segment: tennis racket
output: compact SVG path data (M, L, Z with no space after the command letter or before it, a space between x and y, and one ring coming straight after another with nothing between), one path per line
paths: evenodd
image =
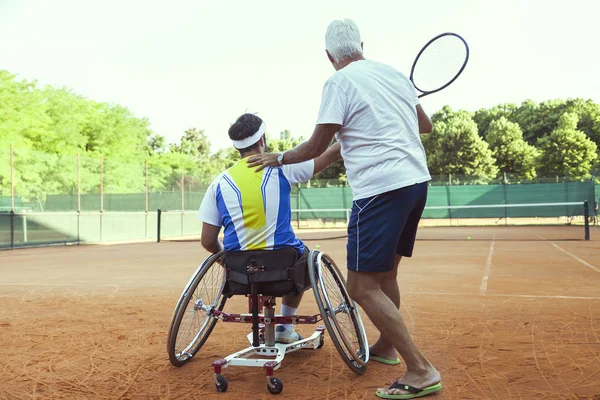
M430 40L419 52L416 57L411 68L410 79L416 89L420 92L419 98L434 93L438 92L452 84L461 74L465 68L469 58L469 48L467 43L460 35L448 32L439 35Z

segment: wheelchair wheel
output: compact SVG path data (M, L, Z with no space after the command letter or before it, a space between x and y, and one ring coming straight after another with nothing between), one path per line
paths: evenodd
M369 349L365 330L356 303L350 299L347 291L345 281L335 263L328 255L317 250L313 250L310 255L309 262L310 279L315 296L323 321L336 348L344 361L352 371L360 375L365 372L369 356Z
M224 252L220 252L207 258L190 279L179 300L174 311L167 344L167 349L171 364L178 367L189 361L199 350L208 338L218 320L208 314L211 308L221 311L224 307L227 298L222 294L225 283L225 269L220 265Z

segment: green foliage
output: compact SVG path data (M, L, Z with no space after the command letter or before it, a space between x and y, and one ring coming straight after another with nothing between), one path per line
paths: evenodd
M474 182L486 182L498 175L498 169L495 165L495 160L487 143L478 135L477 126L473 120L470 113L458 111L454 112L447 106L439 113L433 114L434 128L432 133L423 137L423 142L427 152L428 162L431 173L437 175L459 174L471 178L475 178Z
M487 131L486 140L490 146L492 154L501 173L508 173L517 178L533 179L536 175L536 161L539 154L536 148L526 143L523 139L523 134L518 124L509 121L503 116L498 119L491 122Z
M0 70L0 195L10 195L10 145L14 145L16 194L29 201L43 198L48 194L76 194L78 186L77 154L79 154L80 193L99 193L102 172L105 193L142 193L146 186L146 162L149 170L148 183L151 191L198 191L205 187L219 174L239 160L239 153L233 146L213 152L203 129L191 127L184 132L179 143L168 144L160 133L151 131L149 121L135 116L124 106L93 101L64 88L40 87L37 82L18 79L14 74ZM501 171L522 180L528 180L544 174L565 175L579 179L600 171L600 105L583 98L540 102L526 100L519 106L508 103L472 112L444 107L433 115L434 132L422 137L432 175L464 175L472 183L492 182ZM317 175L310 185L344 184L346 177L343 161L338 161ZM276 138L267 137L268 151L281 152L291 149L303 142L304 138L294 138L287 129Z
M285 151L290 150L294 148L306 140L302 137L297 138L291 137L290 132L286 130L280 133L280 139L275 139L267 135L267 151L276 153Z
M147 120L134 117L129 110L121 106L95 102L75 94L69 90L49 87L40 88L37 83L24 81L5 71L0 71L0 149L3 161L0 170L0 188L3 193L9 189L9 171L7 163L9 146L13 143L15 150L15 185L17 194L26 197L42 197L47 194L66 193L77 193L77 154L80 154L80 176L82 193L99 191L100 155L105 157L105 187L109 190L127 192L143 190L145 183L143 172L145 160L148 156L148 138L151 133Z
M465 110L453 110L449 105L445 105L442 109L438 111L431 116L431 120L434 125L439 122L446 122L451 119L455 117L459 117L465 119L472 119L474 114Z
M545 171L559 175L567 175L571 178L576 179L587 178L598 157L597 153L598 149L597 145L587 137L585 133L577 129L578 117L576 113L565 113L559 118L558 126L551 134L538 140L538 146L542 152L539 162L539 168Z
M549 134L557 128L561 116L565 113L575 113L578 117L578 122L577 129L582 131L596 143L600 145L600 127L594 124L600 117L600 105L596 104L591 100L576 99L562 100L554 99L537 104L530 100L523 102L519 108L507 118L519 124L523 130L524 138L528 143L533 144L539 139Z
M474 113L473 119L476 123L478 127L478 131L481 136L485 135L491 123L494 121L504 117L505 118L511 121L511 116L515 113L518 108L515 104L509 103L505 103L493 107L490 109L481 109Z

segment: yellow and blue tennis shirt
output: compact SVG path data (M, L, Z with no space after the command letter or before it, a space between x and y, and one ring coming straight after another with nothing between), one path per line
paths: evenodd
M291 206L290 199L291 189L294 184L307 181L313 176L315 162L311 160L303 163L287 165L280 167L268 167L258 172L254 171L256 167L248 168L246 158L241 160L217 177L208 188L198 212L198 219L210 225L224 227L224 251L267 250L275 250L285 247L294 247L301 253L304 249L304 244L295 236L291 224Z

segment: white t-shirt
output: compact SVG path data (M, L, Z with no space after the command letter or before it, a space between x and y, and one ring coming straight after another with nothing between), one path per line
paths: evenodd
M216 226L224 226L224 251L267 250L275 250L285 247L295 247L301 254L304 250L304 245L295 235L291 225L291 200L290 195L293 184L309 181L314 172L314 161L310 160L299 164L284 165L280 167L268 167L258 172L247 166L247 158L244 158L216 178L210 185L201 204L197 217L204 222Z
M358 60L333 74L324 85L321 104L317 124L337 124L342 125L335 138L341 143L341 152L347 172L348 181L352 189L354 200L365 198L418 183L429 181L431 177L428 170L425 151L420 139L416 106L419 102L412 84L403 74L389 66L369 60Z

